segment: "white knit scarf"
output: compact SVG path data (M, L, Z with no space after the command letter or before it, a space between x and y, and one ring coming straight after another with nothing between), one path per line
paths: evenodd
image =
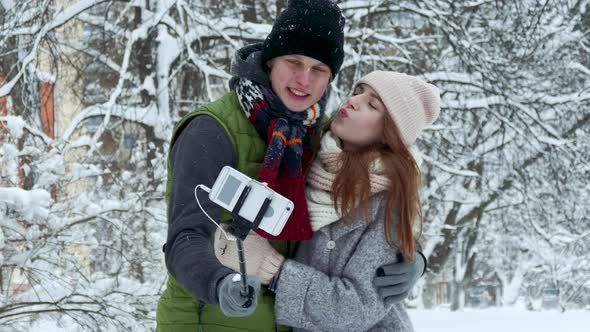
M342 217L338 210L335 209L330 194L334 180L341 167L340 157L342 152L340 140L329 130L323 137L321 141L321 146L318 152L317 158L313 162L307 177L306 196L311 224L312 228L314 232L323 227L341 219ZM371 194L386 190L389 184L389 181L383 171L383 166L380 160L376 160L373 164L370 171Z
M330 195L335 177L340 169L340 159L342 151L340 139L334 135L330 130L323 137L321 141L321 146L307 176L306 196L308 207L311 225L314 232L323 227L341 219L342 215L335 208ZM384 174L384 166L379 158L373 162L370 171L371 195L386 190L389 185L389 180ZM423 159L421 153L415 145L410 147L410 151L417 164L420 169Z

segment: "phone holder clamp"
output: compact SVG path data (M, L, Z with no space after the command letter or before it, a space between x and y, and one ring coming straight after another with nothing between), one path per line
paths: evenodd
M272 200L267 197L264 201L259 210L253 222L251 222L240 216L239 213L251 189L249 185L244 188L244 189L240 195L231 213L233 218L233 222L227 227L228 232L235 236L239 239L243 241L247 236L250 230L258 228Z

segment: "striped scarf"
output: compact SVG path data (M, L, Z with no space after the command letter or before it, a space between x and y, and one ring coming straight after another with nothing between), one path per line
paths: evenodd
M311 139L314 129L320 122L324 112L317 103L307 110L300 112L293 112L287 109L277 96L270 89L247 79L241 78L234 86L241 106L249 120L268 145L266 153L259 171L259 181L267 183L270 188L289 199L294 203L295 208L281 233L277 236L273 236L259 229L255 232L268 239L277 240L306 240L311 238L313 233L309 220L309 215L305 195L305 184L303 169L309 164L311 156Z

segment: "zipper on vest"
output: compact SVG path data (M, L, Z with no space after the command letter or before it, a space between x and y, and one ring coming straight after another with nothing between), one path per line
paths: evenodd
M203 328L201 320L202 313L205 305L206 305L204 301L198 300L197 317L197 322L198 332L203 332Z
M291 241L289 240L287 240L287 244L286 253L285 255L288 257L292 257L291 252Z

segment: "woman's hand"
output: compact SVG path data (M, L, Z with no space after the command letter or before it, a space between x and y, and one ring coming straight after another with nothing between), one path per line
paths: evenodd
M405 262L402 255L398 253L398 262L384 265L378 268L374 277L373 282L381 298L387 303L395 303L400 302L407 298L410 291L425 271L427 263L426 259L420 251L417 251L415 260L411 262Z

